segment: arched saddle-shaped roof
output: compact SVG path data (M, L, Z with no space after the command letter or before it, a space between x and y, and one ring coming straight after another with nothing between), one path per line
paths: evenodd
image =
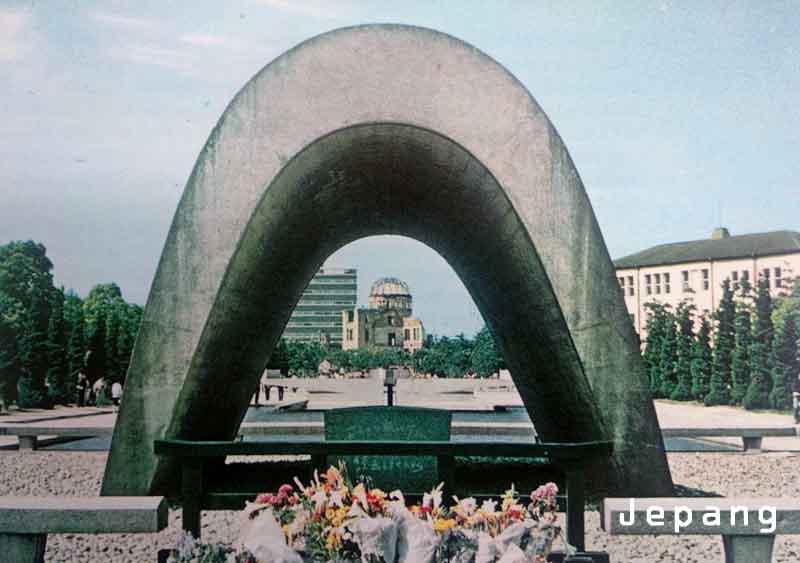
M346 243L371 234L399 234L416 238L438 251L458 273L496 336L540 436L547 441L579 441L611 437L616 443L609 481L610 491L652 496L671 494L671 481L652 401L640 367L638 347L603 239L581 181L557 132L525 88L500 65L476 49L452 37L426 29L392 25L370 25L333 31L309 40L276 59L249 81L226 109L198 159L176 213L151 290L127 379L127 385L103 484L103 494L143 494L164 489L175 475L173 465L152 455L152 441L158 438L231 439L235 434L262 369L305 285L329 255Z

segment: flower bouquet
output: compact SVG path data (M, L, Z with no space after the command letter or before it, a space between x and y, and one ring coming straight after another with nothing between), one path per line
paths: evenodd
M530 494L530 503L524 505L513 486L502 495L501 502L486 500L479 505L474 498L458 499L450 510L450 517L437 527L443 535L437 555L437 561L450 561L461 563L544 563L552 548L554 541L560 534L560 528L556 527L557 507L555 498L559 488L553 483L548 483Z
M286 563L305 561L340 563L355 561L366 563L394 563L397 538L397 525L392 519L386 494L379 489L368 489L362 482L353 486L347 479L343 469L331 467L322 476L315 472L313 480L306 486L296 479L297 493L290 484L282 486L277 495L260 495L256 505L260 499L271 507L271 516L284 532L283 545L294 550L298 555L296 560L286 559ZM267 541L270 547L262 546L262 550L269 549L272 554L283 548L276 537L270 536ZM242 542L243 546L249 549L258 557L257 546L252 543Z
M354 485L348 480L344 468L331 467L321 475L316 472L307 486L295 478L295 485L284 484L276 493L262 493L241 512L239 537L235 546L200 545L188 535L181 538L169 561L173 563L510 563L544 563L555 541L561 534L556 522L556 484L549 483L533 491L528 499L522 500L513 486L501 496L499 501L485 500L480 504L473 498L456 499L449 508L443 501L442 484L425 494L419 504L407 506L402 491L394 491L388 495L381 490L358 483Z

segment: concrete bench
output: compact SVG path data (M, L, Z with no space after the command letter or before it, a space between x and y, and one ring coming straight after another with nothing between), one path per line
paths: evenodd
M163 530L168 525L168 505L163 497L9 497L0 497L0 553L4 562L23 563L43 563L47 533L154 533Z
M750 498L733 499L719 497L697 498L610 498L604 500L602 525L604 530L611 535L722 535L726 563L771 563L775 536L779 534L800 534L800 499Z
M0 435L17 436L19 440L19 449L25 451L31 451L36 450L39 442L39 437L48 436L55 436L59 439L75 439L96 437L100 436L107 437L111 437L113 433L113 427L48 427L20 424L16 425L8 425L0 427Z
M716 428L662 428L662 437L667 438L741 437L744 451L752 453L760 453L763 437L797 437L797 429L791 425L787 427L763 427L729 428L720 427Z

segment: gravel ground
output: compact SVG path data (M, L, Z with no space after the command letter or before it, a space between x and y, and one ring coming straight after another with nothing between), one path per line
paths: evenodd
M800 499L799 456L795 454L766 454L758 455L703 453L677 453L668 455L675 483L728 496L753 497L792 497ZM7 451L0 453L0 495L37 495L82 496L99 494L106 453L80 452L41 452L23 453ZM723 561L721 539L717 536L610 537L599 529L599 515L587 512L587 548L608 551L613 562L636 563L670 563L719 562ZM46 562L153 562L159 549L173 546L181 525L178 511L171 511L169 529L154 535L51 535L48 539ZM232 541L237 533L237 514L230 512L210 512L203 515L204 541ZM800 536L778 536L774 560L779 563L797 563L800 559Z

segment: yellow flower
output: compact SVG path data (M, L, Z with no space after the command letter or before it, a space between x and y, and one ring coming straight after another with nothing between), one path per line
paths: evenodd
M340 544L341 544L341 540L338 534L332 533L327 536L326 541L326 549L329 551L334 551L339 548Z
M453 528L456 524L456 521L453 519L436 519L434 522L434 532L441 533Z

